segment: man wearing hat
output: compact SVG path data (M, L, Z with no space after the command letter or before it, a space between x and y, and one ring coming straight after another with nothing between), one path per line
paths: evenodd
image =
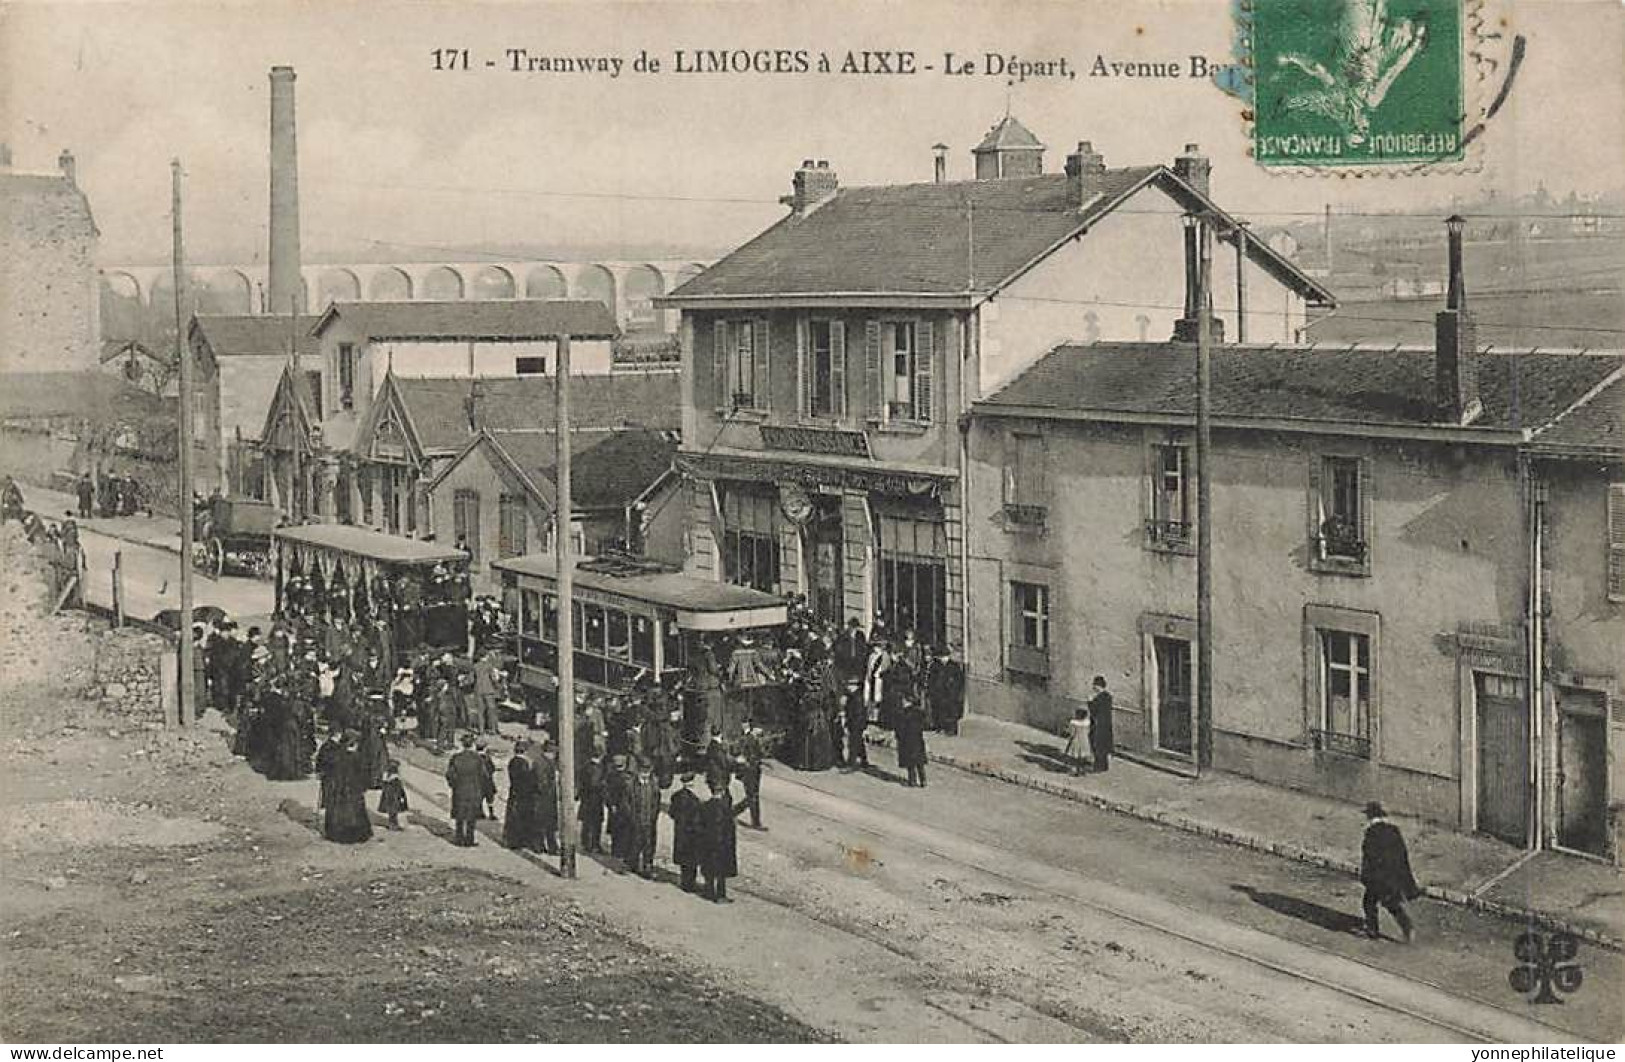
M640 757L628 787L630 868L642 877L649 878L653 877L657 824L661 806L660 792L653 774L652 763L646 758Z
M693 788L696 777L693 772L685 772L679 778L679 786L669 799L668 811L673 821L672 861L679 866L682 891L693 893L697 890L697 873L703 858L705 832L702 820L704 802Z
M473 749L474 739L472 734L466 732L460 735L460 750L450 757L446 771L446 778L451 791L451 812L454 823L454 844L470 848L475 845L475 824L483 811L485 769L482 757Z
M1413 924L1404 907L1405 901L1414 899L1422 893L1412 873L1406 844L1398 827L1387 820L1384 807L1374 800L1364 807L1367 821L1362 842L1360 880L1365 889L1362 903L1366 935L1373 939L1379 938L1379 907L1386 907L1399 926L1406 944L1416 937Z
M629 799L630 779L627 757L624 753L616 753L609 758L602 785L602 801L607 814L611 854L629 866L631 859L630 803Z

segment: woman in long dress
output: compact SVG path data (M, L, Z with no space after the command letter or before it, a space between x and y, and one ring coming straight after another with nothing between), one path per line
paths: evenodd
M503 844L510 849L540 849L540 839L538 779L529 757L529 742L520 742L508 764L509 787L504 816Z
M1063 753L1064 757L1069 761L1074 775L1081 775L1085 772L1086 766L1092 762L1092 754L1089 740L1090 734L1090 722L1087 708L1080 706L1075 709L1073 718L1068 721L1068 740Z
M366 771L360 756L358 734L346 733L344 745L334 759L327 797L324 834L328 840L338 843L360 843L372 838L372 829L365 802L366 786Z

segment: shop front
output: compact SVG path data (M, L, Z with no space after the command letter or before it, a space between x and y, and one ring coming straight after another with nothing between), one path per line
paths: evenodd
M912 628L922 642L962 647L959 503L955 477L948 471L850 466L714 454L683 454L679 459L690 501L688 568L696 574L772 593L800 595L818 618L841 626L854 617L868 630L879 624L893 634Z

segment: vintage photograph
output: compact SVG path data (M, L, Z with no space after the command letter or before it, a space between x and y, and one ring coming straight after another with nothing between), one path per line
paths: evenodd
M1198 1044L1451 1045L1544 1045L1524 1059L1607 1059L1625 1031L1625 10L1616 0L490 0L0 0L0 1034L13 1059L184 1060L190 1045L349 1044L373 1059L436 1044L1081 1044L1172 1053Z

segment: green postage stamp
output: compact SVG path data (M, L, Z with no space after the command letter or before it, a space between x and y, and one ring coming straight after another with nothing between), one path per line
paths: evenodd
M1250 0L1251 46L1255 91L1253 152L1257 163L1267 166L1334 167L1453 163L1464 158L1464 0Z

